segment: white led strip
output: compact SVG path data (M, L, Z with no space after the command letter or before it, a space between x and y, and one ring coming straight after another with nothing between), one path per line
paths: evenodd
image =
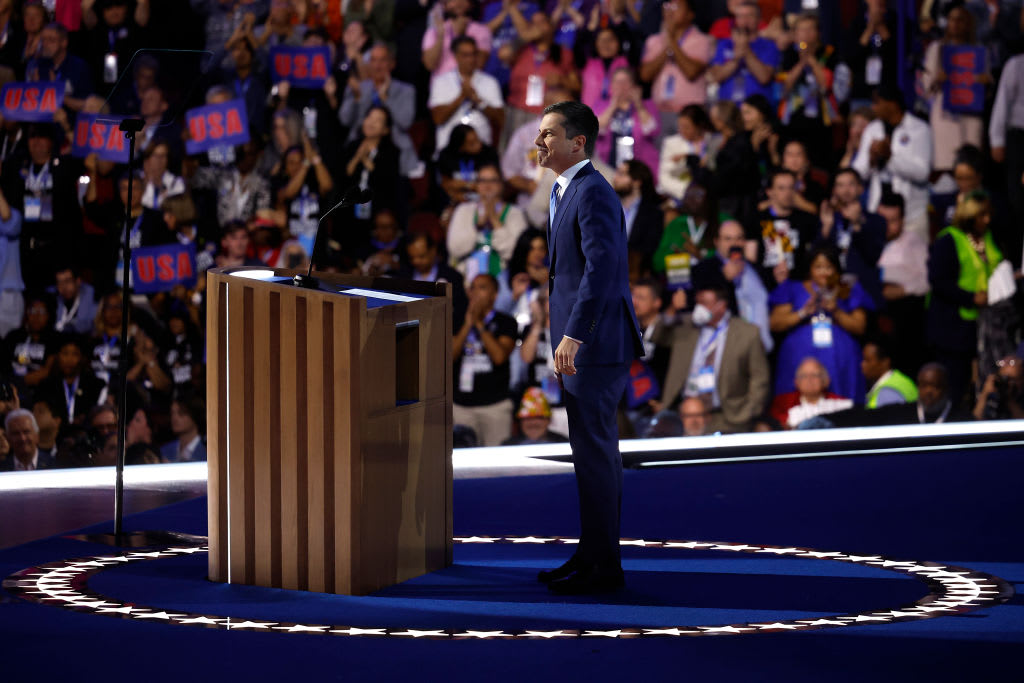
M927 562L893 560L877 555L861 555L801 548L713 542L622 539L621 546L722 551L840 561L901 573L926 581L932 592L914 603L892 609L765 623L615 628L601 631L573 628L550 630L423 629L292 623L178 612L127 603L87 590L88 576L127 563L208 551L206 546L179 546L57 562L23 570L5 579L2 587L27 600L100 615L229 630L249 630L399 638L466 639L634 638L726 635L800 631L914 621L969 612L1006 602L1013 594L1012 586L998 577L958 567ZM522 536L510 537L473 536L454 538L455 542L469 544L519 544L576 545L578 538Z

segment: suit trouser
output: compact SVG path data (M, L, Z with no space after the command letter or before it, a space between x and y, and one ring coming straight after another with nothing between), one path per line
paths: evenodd
M565 400L569 423L569 435L579 496L581 535L576 557L583 565L620 566L620 520L622 485L622 463L618 440L617 409L628 379L628 364L608 366L577 366L577 375L563 377Z

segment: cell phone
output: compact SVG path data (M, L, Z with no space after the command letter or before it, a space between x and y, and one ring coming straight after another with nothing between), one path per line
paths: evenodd
M0 402L10 402L14 400L14 392L11 384L5 381L0 383Z

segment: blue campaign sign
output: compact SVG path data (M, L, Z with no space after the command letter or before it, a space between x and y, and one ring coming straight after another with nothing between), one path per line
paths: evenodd
M54 113L63 106L64 84L56 82L12 82L4 85L0 93L0 111L5 119L18 121L39 122L48 122L53 120Z
M275 83L284 80L288 81L291 86L302 88L321 88L329 76L330 70L330 53L327 46L309 47L275 46L270 49L270 59L273 79Z
M171 244L137 248L132 251L132 288L135 293L146 294L167 291L178 285L182 285L188 288L194 287L197 281L196 268L196 251L194 242L187 245L175 243Z
M234 146L246 143L250 138L245 103L240 98L220 104L213 104L189 110L186 114L186 119L190 136L186 143L186 152L190 155L199 154L215 147Z
M636 359L631 363L629 381L627 387L627 408L634 409L647 404L651 400L659 398L660 390L655 374L644 361Z
M951 113L980 114L984 113L985 95L985 86L977 79L986 69L985 47L948 45L942 47L942 67L947 79L943 82L943 107Z
M72 143L72 155L83 158L94 152L102 159L119 163L128 163L129 145L124 132L119 130L120 118L80 112L76 118L74 135Z

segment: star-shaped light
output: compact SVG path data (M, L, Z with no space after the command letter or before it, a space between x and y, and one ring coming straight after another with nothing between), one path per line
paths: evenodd
M656 636L666 635L673 636L679 636L685 634L699 633L696 631L684 631L677 628L665 628L663 629L643 629L643 635Z
M310 626L297 624L289 627L274 627L274 630L281 630L294 633L297 632L325 632L330 626Z
M745 631L752 631L756 629L745 627L738 627L729 625L731 626L712 627L698 626L705 633L741 633Z
M753 546L742 544L717 544L710 549L715 550L724 550L737 551L754 550L759 549L759 546Z
M406 636L415 638L426 637L446 637L449 635L443 630L422 630L408 629L407 631L401 632L394 632L390 635L399 636Z
M716 545L712 543L696 542L689 541L685 542L679 541L668 541L664 543L664 547L669 548L683 548L694 549L702 547L708 547Z
M865 562L878 561L883 559L878 556L865 556L847 555L844 559L848 561L855 562Z
M170 548L165 552L169 552L181 554L192 554L202 552L206 552L206 549L202 547L186 547L182 548Z
M343 629L335 629L328 632L352 636L365 635L383 636L387 635L386 629L380 628L374 628L366 629L355 627L351 627Z
M461 543L493 543L499 539L488 537L483 537L474 536L470 537L454 537L453 541Z
M106 602L102 601L76 602L75 604L76 606L89 608L94 609L110 606L116 605L118 603L112 603Z
M166 556L165 553L158 551L152 552L133 552L127 556L129 560L145 558L157 558Z
M880 621L885 622L891 620L891 617L879 616L874 616L863 614L853 616L847 616L839 617L839 619L847 621L851 623L860 622L869 622Z
M805 627L800 624L789 624L781 622L775 622L777 623L765 624L750 624L760 630L798 629Z
M112 613L131 614L135 612L146 611L150 611L147 609L142 609L127 605L123 606L97 609L96 611L101 614Z
M818 626L844 626L848 625L846 622L821 618L823 619L811 620L798 620L800 623L805 624L809 627Z
M555 540L554 538L550 538L527 536L528 537L515 538L511 538L511 542L514 544L524 543L533 544L543 544Z
M173 620L179 624L195 624L218 625L229 620L221 618L216 619L205 616L198 616L200 617L184 618L177 618Z
M482 639L506 637L515 637L511 634L508 634L503 631L480 631L468 630L464 633L458 633L452 634L452 637L459 638L475 638Z
M277 624L279 622L263 622L245 621L243 622L229 622L225 625L230 629L242 629L246 628L257 629L266 629Z
M601 637L616 638L623 634L621 628L616 630L604 631L585 631L582 635L585 637Z
M519 636L521 637L536 637L548 639L562 637L576 637L579 633L572 631L559 630L557 631L535 631L529 630Z
M770 553L779 555L790 554L794 554L802 552L800 549L789 547L791 548L768 548L766 547L756 551L756 553Z
M183 614L174 614L163 611L159 612L147 614L140 613L135 615L135 618L142 619L153 619L170 620L176 617L183 617L187 615Z
M801 556L818 558L822 559L827 558L832 558L846 555L844 553L829 551L807 551L800 553Z
M642 539L638 539L632 540L623 539L619 541L621 546L631 546L648 547L659 546L663 545L660 541L646 541Z

